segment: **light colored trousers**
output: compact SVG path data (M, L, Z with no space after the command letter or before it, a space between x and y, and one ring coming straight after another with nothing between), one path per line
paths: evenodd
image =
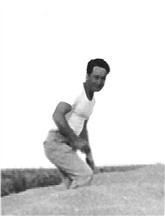
M66 186L66 188L70 188L71 189L83 186L89 185L93 177L93 172L91 168L79 157L75 150L74 150L69 146L68 142L68 138L63 136L60 132L55 130L50 130L47 138L44 143L44 147L45 153L48 159L59 169L63 182Z

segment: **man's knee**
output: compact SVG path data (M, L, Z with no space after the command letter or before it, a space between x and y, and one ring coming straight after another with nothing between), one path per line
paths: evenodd
M82 180L83 178L85 183L86 181L86 184L90 184L93 179L93 170L90 168L89 167L86 171L86 173L85 171L83 175L82 176Z
M92 182L93 178L93 171L88 177L87 184L90 184Z
M90 171L88 173L88 177L89 181L88 179L89 182L90 184L93 179L93 176L94 174L92 169L90 169Z

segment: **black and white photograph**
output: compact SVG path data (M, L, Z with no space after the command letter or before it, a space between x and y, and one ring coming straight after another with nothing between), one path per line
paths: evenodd
M1 215L26 216L46 215L69 216L102 216L106 215L111 216L161 216L165 215L164 199L165 177L165 156L164 152L165 138L165 1L161 0L58 0L2 0L0 4L1 21L0 36L1 41L0 48L1 67L0 74L0 139L1 203L0 207Z

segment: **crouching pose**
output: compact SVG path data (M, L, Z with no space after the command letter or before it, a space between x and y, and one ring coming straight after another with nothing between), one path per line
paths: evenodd
M107 75L110 71L109 65L102 59L94 59L89 61L87 67L86 81L82 84L80 92L76 92L73 102L61 101L57 106L53 114L53 119L57 128L58 129L50 130L48 135L44 143L45 153L47 157L59 170L66 188L70 188L72 189L83 186L89 185L93 177L93 173L95 166L92 155L91 149L89 144L87 128L87 123L92 112L95 104L95 100L94 93L100 91L104 86ZM78 149L86 155L86 162L81 159L77 153Z

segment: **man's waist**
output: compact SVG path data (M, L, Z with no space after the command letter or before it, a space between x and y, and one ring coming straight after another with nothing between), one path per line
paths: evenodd
M63 134L57 129L55 130L56 129L51 129L49 132L47 137L45 141L50 141L65 142L67 145L69 142L69 138Z

